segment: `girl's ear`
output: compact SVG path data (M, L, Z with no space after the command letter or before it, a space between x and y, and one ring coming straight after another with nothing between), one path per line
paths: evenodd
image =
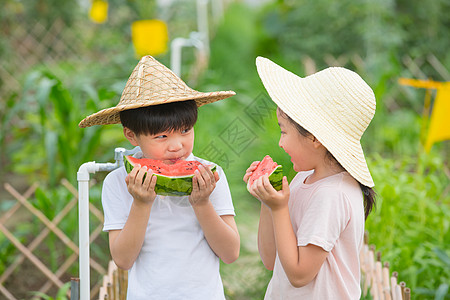
M313 147L317 149L321 147L322 145L322 144L317 138L313 137Z
M136 134L130 129L126 127L124 127L123 130L124 135L130 143L134 146L138 146L137 137L136 139Z

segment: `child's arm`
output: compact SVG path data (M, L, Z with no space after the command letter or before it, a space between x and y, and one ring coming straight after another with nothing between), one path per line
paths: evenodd
M328 253L320 247L310 244L306 246L297 246L297 239L292 227L288 206L289 194L289 189L286 177L283 178L283 190L277 191L271 186L267 174L255 181L250 190L252 194L266 204L270 209L273 222L273 227L276 247L280 261L287 276L291 284L295 287L300 287L306 285L314 279L326 258Z
M209 245L214 252L223 262L228 264L233 262L239 257L240 242L240 238L233 215L227 215L219 216L216 212L209 198L219 178L217 172L213 173L209 168L204 168L200 166L193 179L193 189L189 199L192 205L197 218L204 233L206 239Z
M143 177L147 170L145 166L144 167L136 166L126 178L127 187L134 200L132 204L128 218L122 230L113 230L109 232L109 240L111 255L118 267L127 270L131 268L139 253L142 247L149 218L152 205L156 196L154 189L156 182L156 176L152 176L152 172L150 170L143 182Z
M276 251L275 238L273 230L273 223L270 208L263 203L261 203L261 207L259 224L258 231L258 248L261 259L265 267L269 270L273 270L276 256ZM247 184L249 178L257 167L260 162L255 160L246 171L243 179Z
M259 224L258 231L258 248L261 259L265 267L269 270L273 270L276 256L276 248L274 232L273 223L270 208L263 203L261 203L261 208Z

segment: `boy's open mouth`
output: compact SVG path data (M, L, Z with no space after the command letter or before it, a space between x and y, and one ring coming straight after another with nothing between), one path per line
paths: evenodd
M184 159L181 157L177 157L179 158L174 158L166 160L171 164L174 164L179 161Z

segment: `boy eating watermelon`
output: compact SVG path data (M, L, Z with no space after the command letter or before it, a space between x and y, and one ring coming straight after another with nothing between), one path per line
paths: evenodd
M153 172L145 166L135 165L129 175L123 166L109 173L103 183L102 200L105 217L103 230L109 232L109 245L112 258L119 267L129 271L127 300L166 299L225 299L219 268L219 259L226 263L232 263L239 255L240 240L234 217L235 213L226 177L219 165L214 173L207 167L199 166L192 179L192 193L188 196L162 196L155 193L156 176L152 176ZM118 105L90 115L80 122L79 127L122 123L124 136L132 145L140 147L141 151L135 157L158 160L169 165L185 160L201 162L204 166L213 164L193 155L194 131L193 127L197 119L197 108L202 105L224 99L234 95L233 91L204 93L193 90L171 71L150 56L145 56L140 61L130 76Z

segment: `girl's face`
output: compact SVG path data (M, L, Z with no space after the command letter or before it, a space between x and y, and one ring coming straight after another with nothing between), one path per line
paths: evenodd
M314 137L310 136L306 137L300 134L295 126L277 109L277 117L281 132L279 143L279 145L291 158L294 170L297 172L311 170L315 168L315 164L317 153L316 149L314 146Z
M139 135L135 135L133 131L125 127L124 130L124 134L133 146L140 146L142 152L145 159L146 158L160 160L167 164L173 164L180 160L184 160L192 153L194 141L194 128L186 129L188 130L165 132L153 135L147 135L143 134Z

